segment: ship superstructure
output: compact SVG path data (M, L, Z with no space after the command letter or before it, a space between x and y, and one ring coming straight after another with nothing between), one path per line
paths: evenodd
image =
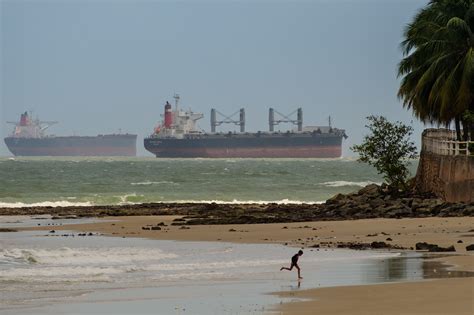
M211 109L211 134L197 129L196 121L203 118L203 114L186 111L180 111L178 104L179 96L175 95L176 104L174 112L170 103L166 102L162 123L156 127L153 134L144 139L144 147L158 157L215 158L334 158L341 157L342 153L341 147L342 139L347 137L344 130L335 128L331 126L313 126L303 127L303 112L300 107L295 111L297 118L293 119L288 115L283 115L272 108L269 109L269 132L245 132L245 112L243 108L229 116L223 115L215 109ZM240 125L240 132L216 132L216 127L224 123ZM280 123L292 123L297 125L297 129L284 132L274 131L274 126ZM217 114L221 114L222 120L217 119ZM275 119L275 114L280 115L279 119ZM237 120L232 117L238 115Z
M20 121L16 122L7 122L7 123L15 125L12 135L12 137L21 138L41 138L45 137L45 130L51 126L58 123L55 121L41 121L37 118L33 120L27 112L23 112L20 117Z
M179 108L179 95L175 94L174 96L175 102L175 110L172 110L172 105L168 102L166 102L165 107L165 111L163 117L163 122L155 128L155 135L162 137L169 137L178 139L182 139L186 135L200 133L197 129L197 121L205 116L201 113L195 113L190 110L183 110Z

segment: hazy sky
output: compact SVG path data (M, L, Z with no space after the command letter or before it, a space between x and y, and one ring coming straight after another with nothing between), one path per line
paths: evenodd
M290 113L299 106L303 108L305 125L324 125L331 114L334 126L345 129L349 137L344 143L344 156L353 155L348 148L362 140L366 115L379 114L408 123L413 119L411 113L404 110L396 96L399 81L396 76L397 64L402 56L399 45L404 27L427 1L406 0L300 1L178 1L85 0L79 1L1 0L1 87L0 134L2 139L11 132L12 126L5 124L6 120L18 120L21 112L32 109L41 119L60 121L49 130L56 135L91 135L121 131L139 134L137 146L139 154L146 155L142 138L151 133L160 116L165 101L171 101L175 92L181 95L182 104L206 115L200 122L200 128L209 130L209 110L214 107L228 115L245 106L248 131L268 130L268 108L273 107L281 112ZM415 133L414 139L418 145L423 126L414 120ZM10 154L2 141L0 145L0 155ZM293 126L279 126L283 130Z

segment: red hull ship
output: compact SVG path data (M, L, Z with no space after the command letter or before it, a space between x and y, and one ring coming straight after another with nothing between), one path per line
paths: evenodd
M136 156L136 143L137 135L129 134L116 134L92 136L64 136L58 137L45 135L45 130L57 122L42 122L38 120L32 120L26 112L21 115L20 122L13 122L15 128L12 136L3 139L11 153L16 156Z
M342 154L342 139L347 137L344 130L325 126L318 126L302 127L302 109L297 109L297 119L293 120L283 114L284 119L278 120L274 118L275 110L269 109L269 122L270 128L269 132L259 132L251 133L245 132L245 111L241 108L239 120L233 120L229 117L224 115L225 119L221 121L216 120L216 110L211 110L211 133L205 133L197 130L196 121L202 118L202 114L179 110L178 105L179 96L175 96L176 100L176 108L174 112L169 102L165 106L164 120L161 125L155 128L155 133L144 139L144 147L158 157L198 158L339 158ZM227 133L215 133L215 127L223 123L232 123L240 125L240 133L231 132ZM291 122L298 125L297 131L275 132L272 127L281 122Z

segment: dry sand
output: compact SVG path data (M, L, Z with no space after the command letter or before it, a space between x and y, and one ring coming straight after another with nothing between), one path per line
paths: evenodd
M341 242L363 242L382 241L395 245L406 247L414 247L417 242L433 243L444 247L454 245L457 256L441 257L437 259L442 262L455 265L457 270L474 271L474 255L465 251L466 246L474 243L474 217L450 218L376 219L345 221L329 221L275 224L193 226L188 229L169 225L177 216L131 216L106 218L98 223L61 226L40 226L26 229L52 230L71 229L83 232L98 232L108 235L127 237L142 237L154 239L197 241L218 241L252 243L275 243L301 247L307 247L318 244ZM309 301L287 303L276 311L286 314L474 314L474 277L453 279L428 280L419 282L327 288L278 293L283 296L298 298L309 298ZM143 230L141 227L154 226L163 221L168 226L162 226L160 230Z

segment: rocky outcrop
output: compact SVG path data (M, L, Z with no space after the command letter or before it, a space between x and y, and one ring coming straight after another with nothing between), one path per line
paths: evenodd
M474 216L474 203L448 203L430 194L418 194L411 192L398 192L385 185L369 185L356 192L345 195L339 194L329 199L323 204L227 204L205 203L153 203L132 205L114 206L70 207L54 207L0 208L0 215L37 215L48 214L58 217L89 217L143 215L173 215L184 216L173 221L173 225L222 224L244 224L267 223L298 222L330 220L348 220L374 218L396 218Z
M388 186L369 185L362 189L356 193L345 195L340 194L328 200L325 205L325 209L326 214L332 213L333 215L349 219L367 218L386 217L391 218L414 217L449 216L470 216L474 215L474 203L469 204L461 203L448 203L441 200L430 194L418 194L411 192L400 192L391 190Z

